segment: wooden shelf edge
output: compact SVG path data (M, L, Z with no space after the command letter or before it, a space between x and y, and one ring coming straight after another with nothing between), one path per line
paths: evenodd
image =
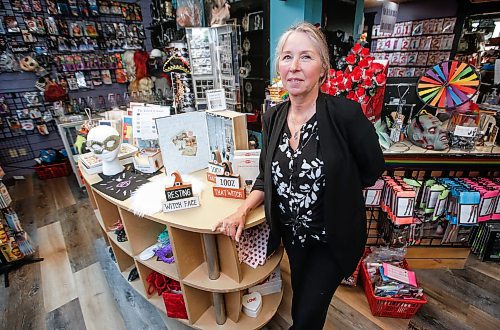
M104 224L104 222L101 214L99 210L100 209L94 209L94 212L99 224L103 230L107 233L108 231Z
M206 262L200 265L183 279L182 282L186 285L205 291L225 293L239 291L246 289L257 284L266 278L280 263L283 256L283 247L280 247L279 249L264 265L254 269L245 264L241 264L243 276L242 281L239 283L235 281L223 273L221 272L219 279L215 280L210 280L208 277L208 272Z
M262 310L256 318L249 317L242 312L237 323L228 318L224 325L217 325L215 318L214 306L209 307L195 323L190 326L199 329L233 329L237 330L246 329L257 329L261 328L271 320L274 315L275 315L283 297L283 289L281 292L269 295L263 296L263 303Z
M137 262L142 264L147 267L172 279L179 281L179 277L175 263L171 264L163 263L165 262L155 260L155 257L151 258L147 260L141 260L138 256L134 257L134 258Z
M108 238L117 246L124 252L128 255L133 258L134 257L133 255L131 246L129 241L123 242L119 242L116 237L116 235L112 232L110 232L106 231Z

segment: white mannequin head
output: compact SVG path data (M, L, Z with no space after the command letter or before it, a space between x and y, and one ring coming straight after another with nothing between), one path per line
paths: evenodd
M87 135L87 148L93 152L98 158L102 160L103 172L104 175L114 175L123 171L124 168L117 157L120 150L120 135L117 130L109 126L103 125L92 128Z

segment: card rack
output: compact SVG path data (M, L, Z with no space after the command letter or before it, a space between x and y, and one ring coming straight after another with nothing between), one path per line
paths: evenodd
M241 110L240 98L240 81L238 55L238 48L239 44L238 35L238 27L234 25L224 25L216 27L196 28L187 28L186 33L193 79L197 110L207 110L207 99L205 91L209 89L213 89L224 88L226 99L227 110Z
M456 17L443 18L401 22L396 23L393 34L380 33L380 25L373 25L372 32L371 52L376 59L389 61L388 77L419 77L424 74L425 69L442 61L449 60L455 38L455 33Z

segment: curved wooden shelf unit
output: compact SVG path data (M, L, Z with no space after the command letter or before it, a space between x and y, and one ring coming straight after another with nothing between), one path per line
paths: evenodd
M234 211L244 201L219 198L212 196L212 183L207 182L200 199L201 207L168 213L159 213L142 217L136 216L130 206L130 200L120 201L90 187L102 179L97 175L87 175L83 173L90 199L96 208L96 217L116 258L118 268L123 276L127 279L131 269L136 266L141 279L131 282L131 286L162 312L166 313L163 298L155 293L151 296L147 291L149 284L146 279L151 272L155 271L180 282L189 320L178 320L192 327L202 329L257 329L265 325L275 314L282 298L282 292L263 297L263 309L256 318L247 317L242 311L242 297L248 288L261 282L279 265L283 255L283 248L274 254L265 264L254 269L247 265L239 262L235 242L225 236L211 231L213 224ZM157 236L167 227L175 259L174 264L167 264L154 258L144 261L138 257L141 252L157 242ZM114 233L108 229L119 219L123 222L128 241L118 242ZM265 221L263 206L252 212L248 218L246 228L255 226ZM201 171L193 175L197 180L205 181L206 171ZM163 173L152 180L162 179Z
M190 286L203 290L214 292L219 292L224 293L244 290L259 283L262 279L266 277L279 265L283 255L283 250L281 247L264 265L254 269L243 263L241 265L242 281L238 282L233 279L229 276L221 272L219 279L211 280L208 277L208 266L205 261L183 279L184 283Z
M281 302L283 294L283 290L281 292L269 295L263 296L263 303L261 313L255 318L253 318L241 313L237 322L235 322L228 318L224 325L217 325L214 316L215 315L213 307L209 307L194 324L190 325L191 326L198 329L232 329L236 330L259 329L263 327L275 314Z

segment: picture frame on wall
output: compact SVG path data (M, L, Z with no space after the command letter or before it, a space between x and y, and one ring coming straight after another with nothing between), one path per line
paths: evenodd
M248 16L248 29L249 31L262 30L264 29L264 15L263 11L259 11L257 12L249 13Z

